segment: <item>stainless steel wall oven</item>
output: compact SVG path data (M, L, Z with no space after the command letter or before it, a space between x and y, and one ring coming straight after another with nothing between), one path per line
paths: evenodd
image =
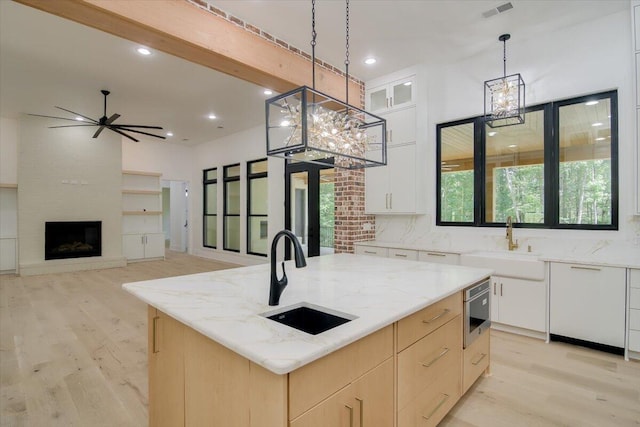
M491 310L490 309L490 281L488 280L476 284L466 289L464 296L464 348L466 348L485 331L488 330L491 324L490 317Z

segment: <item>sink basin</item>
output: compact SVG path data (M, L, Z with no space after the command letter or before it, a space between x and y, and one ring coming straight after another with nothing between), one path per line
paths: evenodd
M476 267L480 267L493 269L495 275L534 280L545 280L545 269L544 262L539 260L537 254L524 252L501 252L479 251L466 254L462 254L460 260L461 265Z
M358 318L355 316L307 303L299 303L292 306L260 314L262 316L275 321L310 334L316 335Z

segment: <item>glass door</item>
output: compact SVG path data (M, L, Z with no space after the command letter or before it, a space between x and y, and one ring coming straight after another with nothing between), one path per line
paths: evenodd
M294 163L286 165L285 200L285 228L289 229L298 237L307 257L322 255L334 252L334 170L332 166L323 166L301 163ZM286 246L286 258L290 258L290 245Z

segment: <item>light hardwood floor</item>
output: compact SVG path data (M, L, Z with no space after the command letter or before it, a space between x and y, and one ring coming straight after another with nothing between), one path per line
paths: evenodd
M131 264L124 268L24 277L0 275L0 426L147 426L147 374L146 305L120 288L122 283L228 268L232 265L169 252L167 260ZM620 357L559 343L546 344L538 340L492 331L492 375L478 381L442 422L442 426L640 426L640 362L626 362Z

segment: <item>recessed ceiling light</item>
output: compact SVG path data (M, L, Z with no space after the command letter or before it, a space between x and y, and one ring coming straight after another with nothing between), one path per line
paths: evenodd
M496 135L498 133L495 131L490 131L492 132L488 132L488 136L490 136L491 137Z
M371 57L368 58L364 60L365 64L370 65L374 64L378 61L375 58Z
M168 132L167 131L166 136L171 137L174 135L172 132Z
M148 48L144 47L139 47L138 49L137 47L137 52L142 55L147 56L151 54L151 52Z
M585 105L590 106L595 105L599 103L599 101L595 100L591 100L593 101L589 101L585 103Z
M594 140L598 141L602 141L606 139L605 137L599 137Z
M516 144L512 144L507 147L509 148L517 148L517 145Z
M84 121L84 118L77 116L79 117L75 117L75 120L80 121Z
M593 123L592 126L595 127L601 126L604 124L600 122L595 122L597 123Z
M217 118L216 115L212 114L210 114L209 113L208 118L212 120Z
M273 93L273 91L268 89L265 89L263 93L266 95L272 95Z

